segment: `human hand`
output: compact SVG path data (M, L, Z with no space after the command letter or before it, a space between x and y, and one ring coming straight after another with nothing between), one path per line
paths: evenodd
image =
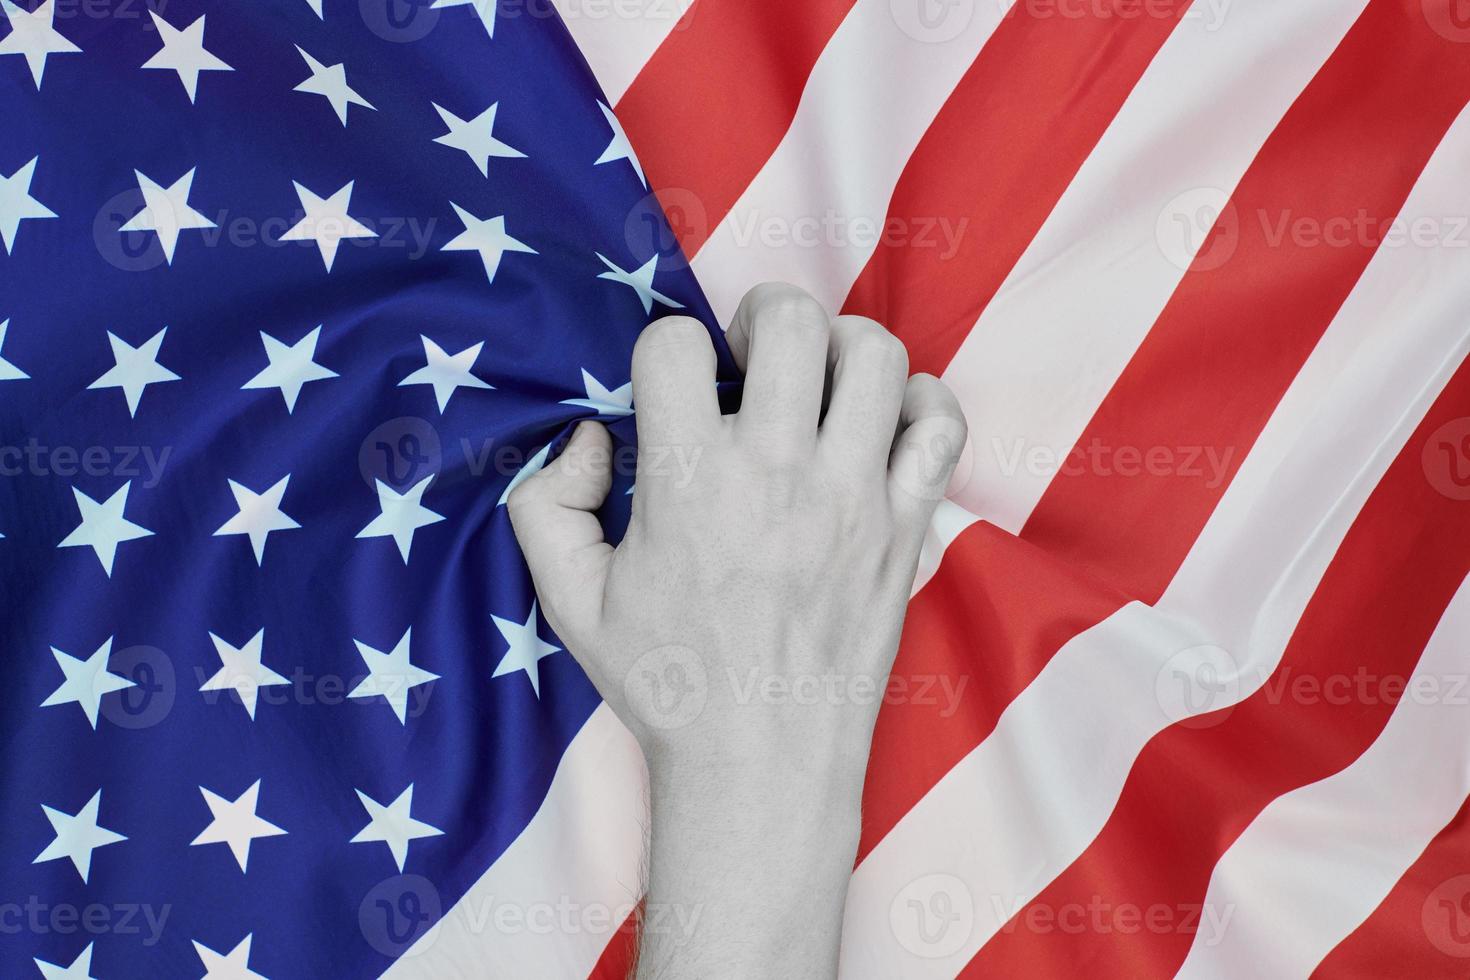
M721 946L762 943L783 976L826 975L834 968L843 892L856 845L858 808L873 726L893 660L925 530L966 440L965 422L954 396L933 376L908 377L904 347L876 323L857 317L830 318L817 302L793 287L768 284L747 295L726 336L747 381L739 414L722 417L716 396L714 350L705 327L690 318L670 317L648 326L634 348L632 373L640 449L632 519L621 545L609 547L595 514L611 487L611 442L603 426L583 422L560 457L513 492L508 505L548 620L643 747L649 765L654 819L649 900L711 907L701 877L732 873L785 919L765 922L757 910L719 909L701 943L656 955L679 975L768 975L760 962L731 960ZM821 858L793 881L785 861L812 865L812 851ZM775 874L750 866L756 856L779 867Z

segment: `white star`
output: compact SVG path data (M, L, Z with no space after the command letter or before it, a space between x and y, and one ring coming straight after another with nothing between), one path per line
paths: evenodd
M21 221L29 219L56 219L57 215L30 195L30 189L38 160L37 156L8 177L0 177L0 240L4 244L7 254L11 254Z
M248 535L258 566L263 564L263 554L270 532L301 528L299 524L281 510L281 503L290 478L289 474L267 490L258 494L233 480L227 480L238 507L238 512L216 531L213 536Z
M45 980L96 980L91 975L91 964L94 944L90 943L68 967L63 967L35 958L34 962L41 972Z
M220 843L228 845L242 872L246 872L251 843L253 839L285 835L286 831L257 816L256 812L261 781L257 781L235 800L231 801L201 786L200 791L212 814L212 822L191 842L191 846Z
M351 104L375 110L375 107L347 84L345 64L327 66L318 61L297 44L296 48L306 62L312 73L311 77L296 86L293 91L321 95L329 101L344 127L347 125L348 109Z
M101 792L100 788L85 806L75 815L69 815L42 804L42 808L57 837L33 860L32 865L65 858L69 858L84 882L88 883L93 849L127 840L125 836L99 826L98 821Z
M642 167L620 122L613 111L599 100L598 105L613 132L613 139L594 165L601 165L626 160L631 164L644 187L647 188L647 181Z
M651 312L653 302L656 301L671 308L682 309L684 305L653 289L653 281L657 270L658 256L652 258L636 271L625 271L599 253L595 253L610 271L599 274L598 278L630 286L636 292L642 304L646 314Z
M570 399L562 401L561 404L587 408L606 416L628 416L633 414L632 401L632 386L631 381L614 390L608 389L584 368L581 372L587 395L586 399Z
M493 283L503 255L507 252L538 254L534 249L507 234L504 215L488 219L478 219L456 204L450 203L467 229L443 247L442 251L475 251L480 254L489 282Z
M538 614L537 603L533 600L530 613L524 625L492 615L494 623L507 644L508 649L491 676L500 677L523 670L527 675L539 700L539 661L562 649L544 641L539 637L537 620Z
M404 869L409 843L413 840L442 835L443 831L413 818L411 814L413 783L398 798L386 806L375 801L360 790L355 791L370 817L370 823L351 839L350 843L373 842L382 842L387 844L401 873Z
M115 387L123 390L130 415L135 417L142 395L148 385L181 380L180 376L158 363L157 358L168 328L164 328L136 349L109 331L108 336L115 362L114 366L88 386L88 391Z
M323 4L323 0L307 0L308 3L319 18L324 20Z
M196 102L199 75L205 71L234 71L232 67L205 49L203 43L206 16L202 15L188 27L182 30L175 29L156 12L149 10L164 47L141 67L145 69L175 70L191 102Z
M135 682L107 671L113 640L110 636L95 653L85 660L71 656L52 646L51 652L65 678L63 682L40 706L45 707L74 703L80 705L93 729L97 728L99 708L102 697L109 693L135 686Z
M123 484L107 501L99 503L74 487L73 492L81 517L81 524L58 544L58 548L88 546L93 548L106 573L110 577L118 544L153 535L154 532L128 521L124 516L131 481Z
M327 271L331 272L341 239L377 238L378 234L347 214L355 182L350 182L328 198L320 198L299 183L292 181L305 212L305 218L281 236L281 241L316 241Z
M458 386L494 391L493 386L472 374L472 368L485 343L478 343L451 356L432 340L421 334L426 358L426 366L418 369L399 382L398 386L429 385L433 387L439 411L443 413Z
M450 132L436 138L435 142L465 152L475 164L483 176L488 176L488 163L490 158L524 158L525 154L495 138L493 132L498 106L496 102L474 119L466 121L438 105L433 106Z
M435 0L430 9L444 8L465 5L470 5L479 17L488 35L493 39L498 0Z
M168 263L171 265L181 230L193 229L213 229L217 225L187 204L195 173L192 169L171 186L166 189L139 171L134 171L146 204L144 209L120 228L119 232L153 231L157 233Z
M506 505L511 494L519 485L536 473L543 469L549 456L551 445L549 444L542 448L530 458L511 480L498 500L497 507Z
M349 693L348 698L367 698L381 696L389 703L401 724L406 724L406 712L409 693L411 688L439 679L439 675L427 671L410 663L411 628L406 631L391 652L385 653L354 639L359 652L371 673Z
M26 380L29 376L3 357L0 357L0 381L17 380ZM0 321L0 349L3 349L10 320Z
M242 390L269 388L274 387L280 390L289 413L292 413L302 388L306 383L340 377L337 373L315 363L314 358L321 329L320 325L294 345L289 346L263 332L259 333L270 364L242 386Z
M209 635L221 660L221 668L200 688L201 692L215 690L234 690L251 719L255 718L259 687L289 685L290 681L262 664L264 630L262 629L241 648L236 648L212 632Z
M54 0L47 0L29 13L9 0L0 0L1 5L12 30L0 43L0 56L17 53L25 58L37 89L41 87L47 56L53 54L76 53L81 50L54 29Z
M401 495L380 480L376 482L381 513L356 535L358 539L389 536L393 537L403 560L407 564L414 535L417 529L444 521L444 517L422 506L420 500L434 476L425 478Z
M253 935L247 935L229 954L221 954L197 941L192 943L196 952L206 969L206 975L200 980L267 980L263 976L249 969L248 965Z

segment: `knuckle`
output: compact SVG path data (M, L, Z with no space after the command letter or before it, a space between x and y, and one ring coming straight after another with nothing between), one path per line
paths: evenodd
M530 511L534 509L535 502L539 494L539 488L535 486L535 477L524 482L512 491L506 501L507 511L513 525L524 526Z
M869 358L885 372L907 378L908 372L908 354L905 345L895 336L880 328L866 332L858 339L857 346L864 356Z
M656 360L662 352L674 350L684 351L710 346L708 331L700 321L684 316L671 316L662 318L648 325L640 334L635 344L633 358L635 363Z
M757 322L779 326L790 329L807 330L824 334L829 330L831 321L827 312L817 300L801 289L784 283L768 283L754 288L747 298L752 319Z

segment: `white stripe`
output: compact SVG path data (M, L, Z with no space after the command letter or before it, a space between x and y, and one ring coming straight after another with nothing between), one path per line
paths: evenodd
M1172 721L1216 710L1250 695L1276 667L1297 621L1360 508L1470 346L1463 310L1470 304L1470 248L1382 247L1274 414L1166 593L1154 609L1135 603L1068 643L1004 713L994 733L941 780L857 868L849 895L843 962L846 977L952 976L1000 927L1074 860L1104 825L1142 746ZM1470 164L1470 121L1462 116L1404 207L1406 216L1461 214L1462 175ZM974 909L941 931L935 918L928 933L916 933L906 917L943 909L938 902Z
M1006 530L1019 531L1050 481L1174 292L1203 235L1185 236L1175 219L1195 216L1196 208L1224 202L1285 112L1358 17L1367 0L1237 0L1224 18L1190 18L1179 24L952 361L944 376L973 420L983 420L986 439L977 443L972 475L955 500Z
M542 805L525 830L447 915L383 975L394 980L512 980L586 977L595 966L614 933L641 896L640 862L646 818L647 773L638 745L606 704L599 706L568 747Z
M903 15L920 4L887 0L857 0L813 68L790 129L775 152L697 255L692 265L720 322L728 323L746 289L767 279L789 281L809 291L830 309L839 307L876 246L899 175L922 136L1011 5L1011 0L951 3L940 6L937 27Z
M1230 980L1241 977L1305 977L1376 908L1437 833L1451 821L1470 793L1470 716L1464 683L1470 664L1470 582L1466 580L1441 620L1383 733L1365 753L1340 773L1276 799L1248 828L1216 866L1206 898L1207 906L1230 911L1229 926L1218 936L1198 935L1178 977L1193 980ZM1382 695L1375 683L1367 696Z
M659 47L673 32L695 0L552 0L561 18L589 64L610 105L615 106Z
M924 541L911 594L917 594L935 575L946 551L955 538L978 520L973 514L947 500L941 501L934 515Z

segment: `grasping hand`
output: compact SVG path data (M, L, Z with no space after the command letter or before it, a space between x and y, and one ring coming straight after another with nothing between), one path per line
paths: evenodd
M635 346L632 373L640 449L632 519L621 545L609 547L595 514L610 490L610 439L602 425L582 423L562 456L511 494L510 513L550 623L643 748L650 770L652 809L648 902L699 908L699 932L685 941L646 935L639 976L799 978L835 975L845 889L857 846L858 810L874 720L894 657L924 534L966 439L965 420L951 392L933 376L908 377L904 346L877 324L859 317L830 318L816 301L793 287L767 284L746 296L726 336L746 382L739 414L722 417L716 397L714 348L703 325L673 316L648 326ZM793 699L760 693L834 681L849 689L860 683L876 696ZM678 671L697 696L670 708L653 679ZM653 465L675 456L693 466Z

